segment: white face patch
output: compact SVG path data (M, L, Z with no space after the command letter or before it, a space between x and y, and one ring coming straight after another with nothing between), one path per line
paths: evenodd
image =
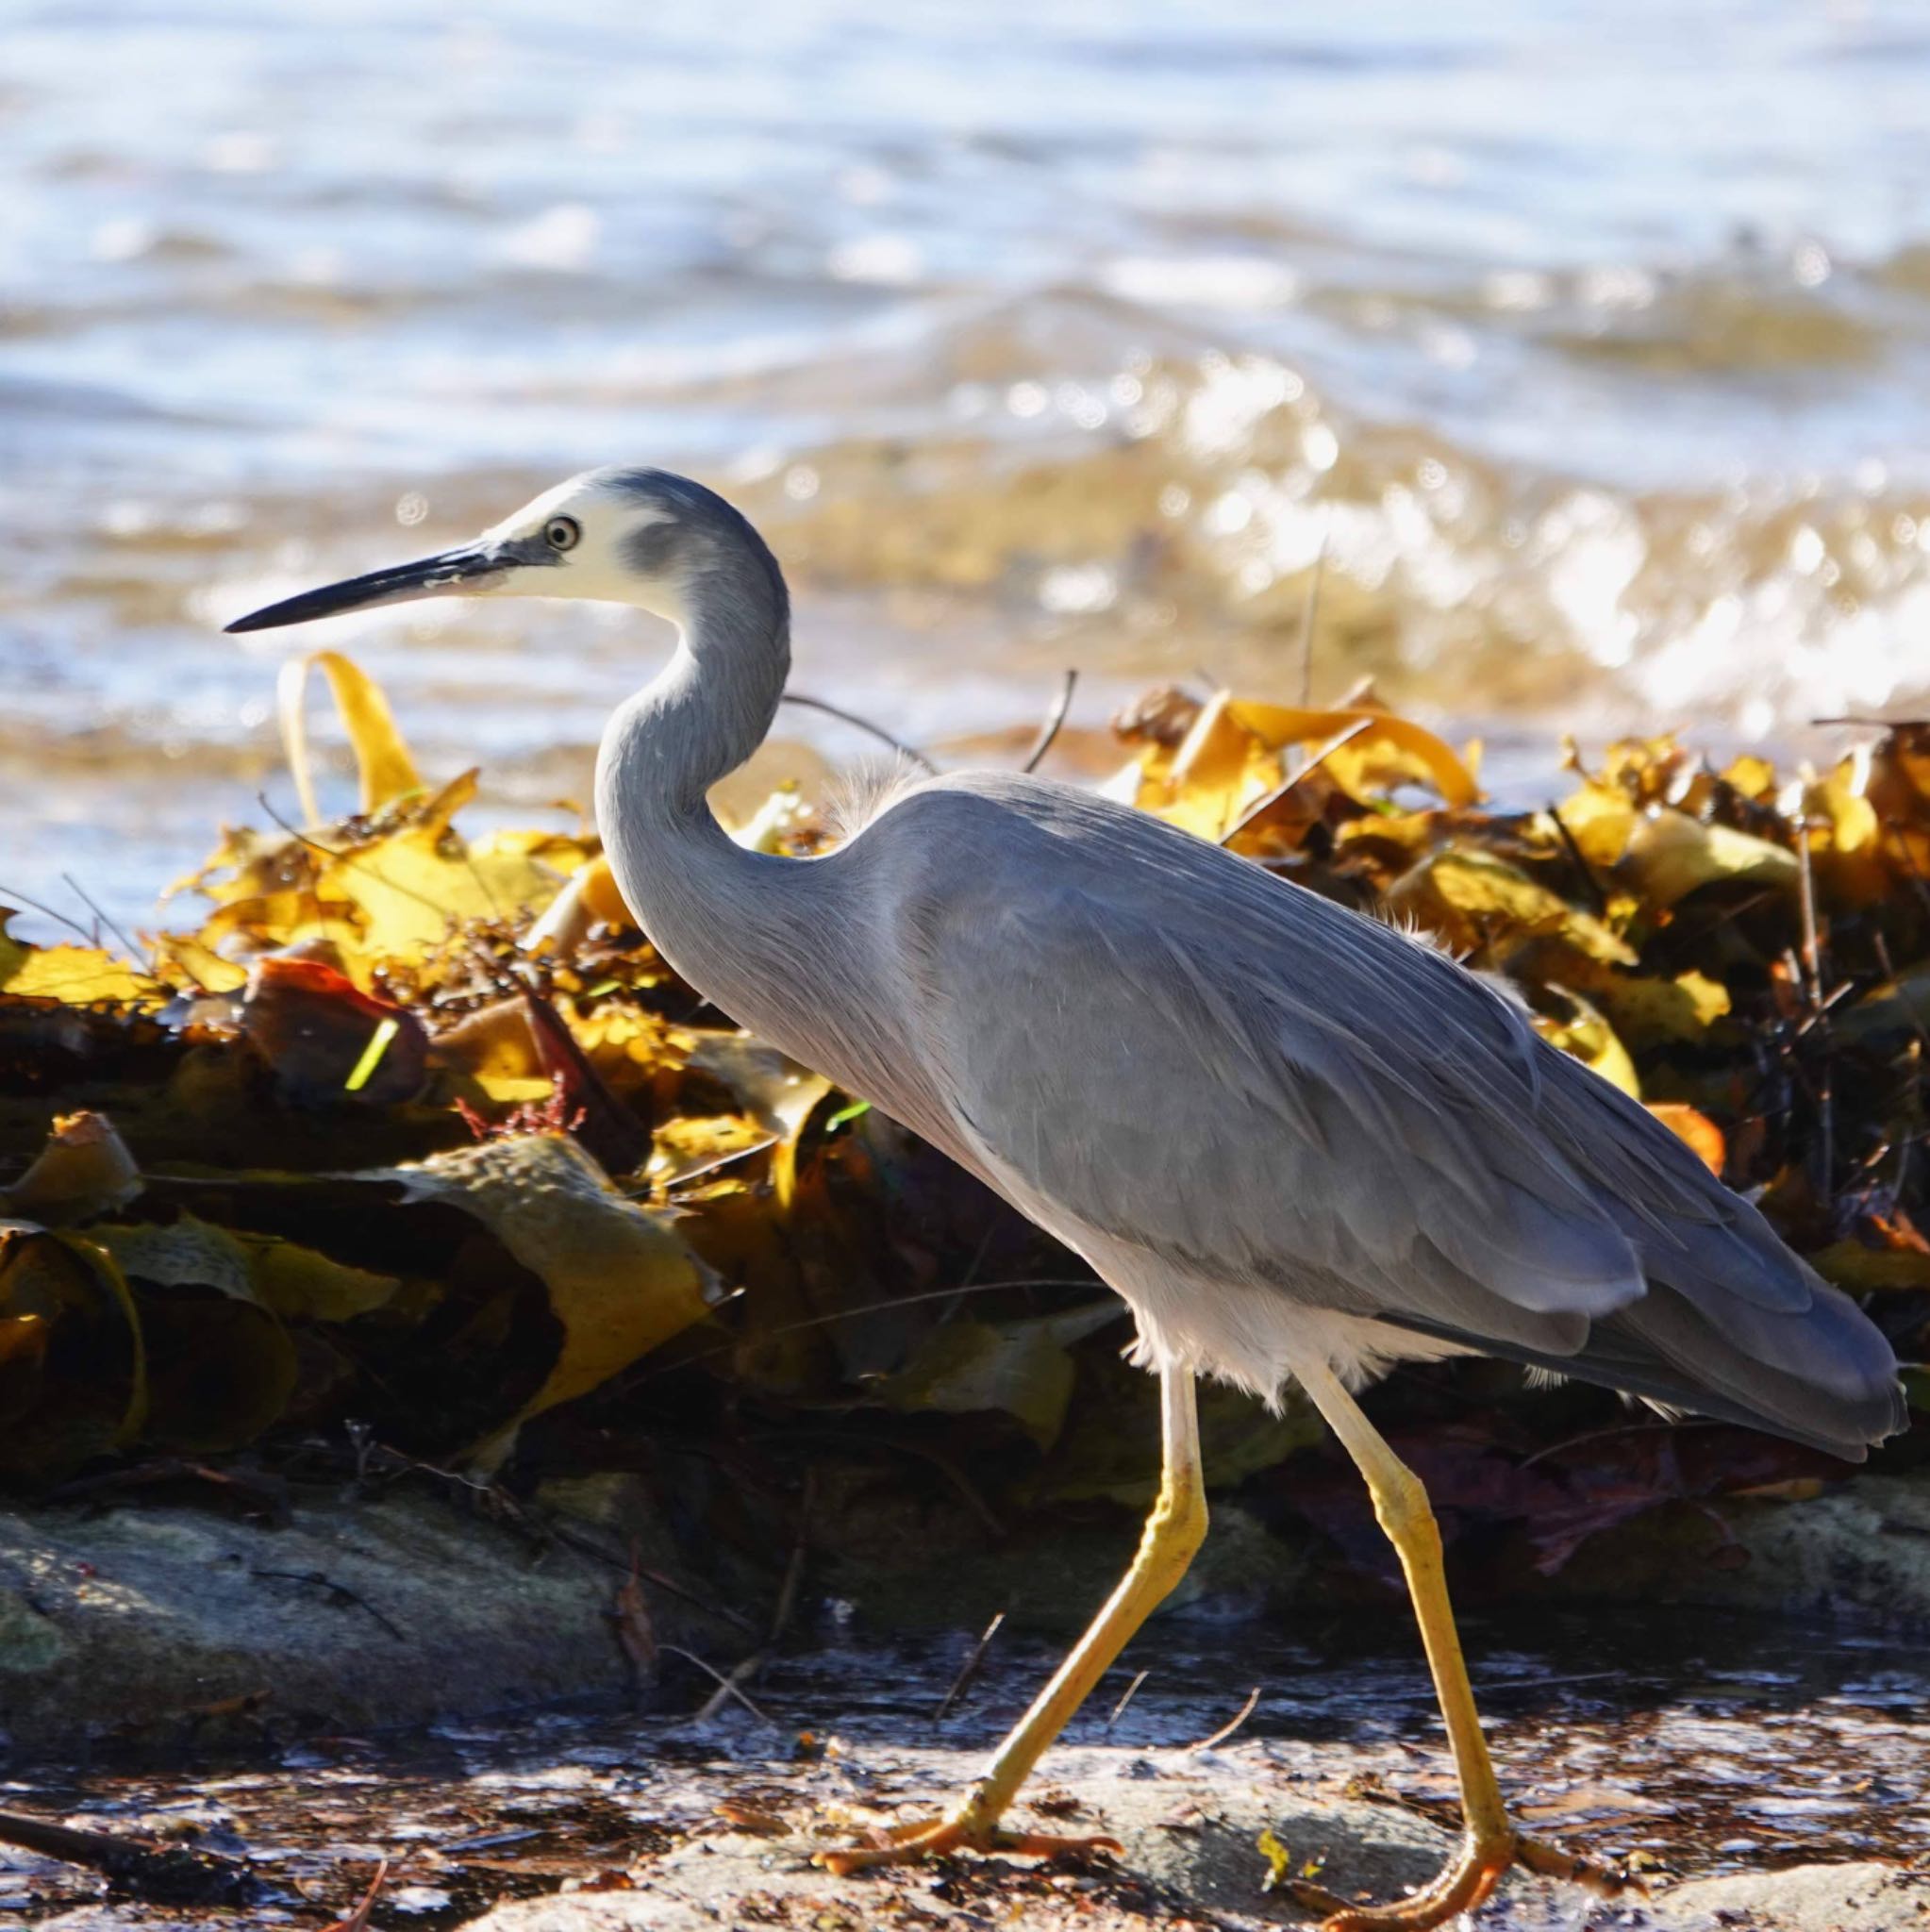
M543 563L508 571L491 587L507 593L631 604L681 622L681 600L676 587L640 571L633 541L638 532L678 522L674 510L641 499L635 492L616 488L600 473L589 473L551 488L482 534L479 541L486 546L543 541L545 531L557 518L569 518L580 528L579 541Z
M483 544L509 541L539 534L554 516L568 515L580 524L587 539L592 530L606 531L618 524L629 531L676 520L672 512L659 507L639 503L598 486L592 478L575 477L552 488L480 534Z

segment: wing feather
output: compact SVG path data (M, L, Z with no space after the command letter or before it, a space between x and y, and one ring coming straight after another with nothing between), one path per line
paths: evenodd
M1900 1414L1890 1350L1852 1304L1821 1282L1675 1136L1620 1091L1548 1045L1497 990L1413 938L1337 907L1145 816L1043 781L985 775L922 788L891 808L927 860L924 884L904 895L903 952L915 965L928 1050L962 1131L1030 1202L1201 1279L1262 1285L1311 1307L1367 1317L1695 1405L1699 1399L1837 1448L1882 1435Z

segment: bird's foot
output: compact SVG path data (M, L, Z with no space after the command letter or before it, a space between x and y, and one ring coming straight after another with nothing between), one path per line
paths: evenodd
M1433 1882L1403 1901L1386 1906L1359 1906L1308 1881L1294 1881L1290 1888L1297 1903L1321 1915L1320 1932L1429 1932L1487 1901L1510 1867L1517 1865L1534 1874L1582 1885L1606 1897L1641 1887L1626 1871L1571 1854L1547 1840L1511 1831L1492 1837L1465 1837L1458 1856Z
M937 1820L917 1820L881 1829L871 1843L816 1853L811 1862L840 1877L876 1867L914 1863L932 1857L962 1851L989 1854L1004 1852L1040 1858L1103 1851L1118 1857L1124 1849L1117 1840L1106 1836L1076 1837L1012 1830L978 1814L970 1801L954 1813Z

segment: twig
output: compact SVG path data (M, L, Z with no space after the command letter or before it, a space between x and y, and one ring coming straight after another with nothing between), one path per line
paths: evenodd
M390 1859L385 1856L381 1859L366 1892L351 1913L326 1928L326 1932L366 1932L372 1908L390 1870Z
M517 980L537 1057L556 1081L559 1076L579 1102L580 1123L571 1122L568 1130L610 1174L631 1174L647 1160L652 1145L648 1126L610 1089L550 999L525 981Z
M96 944L98 936L71 917L14 888L0 883L0 898L16 902L22 907L39 913L74 932L82 941L90 945Z
M1031 774L1037 770L1057 737L1069 712L1079 675L1077 669L1068 669L1064 675L1061 690L1056 702L1041 724L1040 731L1020 768L1023 773Z
M257 802L270 821L307 850L333 861L344 863L365 873L378 884L436 912L452 927L457 924L452 912L414 889L392 882L351 850L335 850L297 827L275 808L264 790L257 791ZM352 925L344 916L337 918L345 935L353 936ZM324 934L330 918L324 909L322 914ZM328 904L317 898L318 908Z
M1686 1429L1734 1426L1718 1419L1691 1416L1670 1422L1627 1424L1589 1430L1549 1444L1523 1458L1516 1467L1526 1469L1546 1458L1594 1441L1631 1436L1662 1436L1674 1434Z
M770 1660L792 1621L807 1554L810 1519L815 1498L815 1468L807 1467L799 1507L797 1532L776 1600L766 1643L730 1671L728 1686L720 1687L695 1714L699 1723L713 1718L728 1693L756 1678Z
M1817 923L1813 875L1807 837L1808 820L1800 816L1792 824L1796 835L1796 853L1799 862L1799 901L1803 930L1802 958L1809 999L1812 1007L1820 1003L1822 991L1822 969Z
M995 1636L1005 1620L1006 1612L1002 1611L995 1614L968 1655L933 1716L933 1725L940 1724L955 1707L977 1673Z
M747 1630L755 1627L747 1618L728 1606L711 1599L663 1573L640 1564L635 1572L640 1577ZM543 1525L550 1536L562 1544L626 1574L630 1573L630 1564L597 1545L594 1541L557 1524Z
M153 964L152 956L141 949L84 889L71 872L63 872L60 876L63 882L88 908L98 923L115 938L131 957L141 960L151 972Z
M768 1340L874 1313L935 1301L947 1302L963 1295L1002 1291L1075 1288L1095 1290L1104 1286L1095 1278L1048 1277L980 1283L968 1280L956 1286L902 1296L886 1297L757 1331L757 1340ZM634 1388L664 1375L674 1374L698 1362L736 1351L744 1338L738 1337L710 1348L681 1357L676 1362L658 1366L634 1378L628 1385Z
M1822 991L1822 956L1818 931L1815 892L1806 816L1795 820L1804 949L1803 956L1812 1020L1822 1020L1825 1010ZM1828 1028L1823 1023L1823 1048L1819 1086L1819 1141L1820 1195L1825 1207L1832 1201L1834 1190L1834 1132L1833 1071L1830 1061Z
M1186 1747L1189 1753L1202 1752L1216 1747L1229 1739L1241 1727L1256 1707L1261 1695L1261 1687L1256 1686L1240 1710L1232 1720L1216 1732Z
M1106 1721L1106 1729L1109 1732L1126 1709L1149 1675L1151 1669L1141 1669L1133 1678L1125 1690L1118 1701Z
M963 1501L982 1522L994 1539L1003 1540L1007 1534L1006 1527L961 1469L950 1457L932 1448L890 1437L820 1427L798 1431L791 1440L807 1438L857 1445L872 1452L884 1449L928 1463L947 1478ZM785 1433L773 1429L773 1435Z
M778 1728L774 1721L746 1695L734 1680L737 1673L725 1675L695 1653L678 1645L665 1643L658 1645L661 1650L682 1657L712 1678L727 1695L733 1698L756 1718L774 1728Z
M940 768L928 756L898 740L888 731L859 715L826 701L798 692L785 691L780 702L813 709L835 718L870 735L918 765L928 774L936 775Z
M774 1647L785 1636L794 1614L807 1557L816 1490L815 1466L807 1466L799 1503L797 1527L790 1558L774 1611L768 1641Z
M495 1849L507 1844L524 1841L542 1835L552 1827L546 1825L499 1831L468 1837L436 1846L437 1856L445 1857L465 1853Z
M355 1591L334 1581L320 1571L298 1572L256 1568L249 1573L255 1578L290 1580L303 1583L324 1590L333 1602L342 1607L354 1607L364 1610L389 1634L398 1641L408 1641L405 1632L375 1606Z
M1371 719L1359 719L1323 744L1306 762L1256 802L1218 841L1224 846L1296 787L1329 757L1370 729L1374 721Z
M0 1811L0 1841L97 1872L129 1891L157 1902L188 1905L247 1905L262 1896L261 1883L241 1865L208 1853L147 1846L110 1835L69 1827L23 1814Z
M1605 917L1609 909L1607 897L1591 865L1556 805L1551 802L1546 808L1563 841L1583 881L1596 917Z

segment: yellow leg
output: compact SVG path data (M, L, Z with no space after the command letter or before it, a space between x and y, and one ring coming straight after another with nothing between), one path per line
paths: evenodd
M1439 1530L1422 1483L1381 1437L1338 1378L1323 1367L1298 1369L1298 1380L1363 1473L1380 1523L1401 1559L1445 1725L1460 1788L1465 1833L1459 1855L1429 1886L1396 1906L1355 1907L1315 1888L1302 1888L1302 1896L1332 1909L1321 1932L1425 1932L1483 1903L1510 1866L1518 1862L1540 1874L1586 1882L1606 1891L1622 1889L1620 1877L1518 1832L1506 1814L1479 1721L1447 1592Z
M888 1844L820 1853L813 1861L840 1875L871 1866L913 1861L934 1854L960 1849L1013 1851L1040 1856L1075 1849L1121 1849L1106 1838L1072 1839L1004 1831L998 1822L1038 1761L1146 1619L1181 1579L1206 1535L1207 1514L1200 1460L1193 1381L1190 1370L1172 1366L1161 1373L1163 1461L1161 1486L1132 1564L1108 1601L1023 1718L1001 1744L985 1773L960 1805L941 1820L897 1827Z

